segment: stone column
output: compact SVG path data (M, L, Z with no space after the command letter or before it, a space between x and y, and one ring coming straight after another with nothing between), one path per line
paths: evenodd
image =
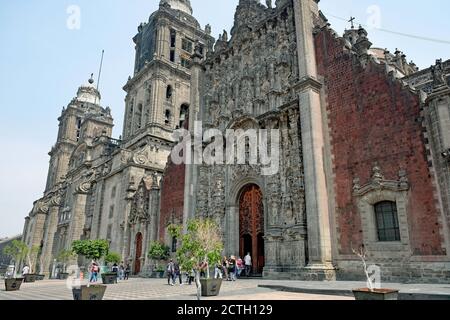
M294 5L299 65L299 76L300 80L297 86L300 108L301 130L303 145L303 156L305 176L305 186L309 256L309 267L313 269L324 270L332 269L331 240L327 189L323 153L325 140L321 109L320 89L322 84L317 81L317 70L313 34L313 15L318 15L317 0L294 0Z
M159 218L160 196L160 191L159 186L155 185L153 185L150 194L150 218L149 237L150 241L157 241L158 237Z
M133 180L129 182L129 185L126 191L127 192L125 200L126 201L125 208L123 226L123 233L124 235L122 249L122 256L126 263L131 261L128 259L133 259L132 255L133 246L132 248L131 239L132 241L131 227L129 223L129 216L131 211L132 201L135 193L137 189Z
M41 257L42 256L41 274L49 275L51 271L52 258L54 239L58 224L59 203L53 202L50 207L48 217L48 222L47 229L46 233L44 237L44 246L42 249Z

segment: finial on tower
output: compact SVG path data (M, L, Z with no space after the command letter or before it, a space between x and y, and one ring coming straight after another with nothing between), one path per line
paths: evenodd
M89 84L93 85L92 84L94 83L94 79L93 78L94 74L92 73L91 72L91 76L89 80L88 79Z
M354 29L354 22L356 18L351 16L349 21L347 21L351 23L351 29Z

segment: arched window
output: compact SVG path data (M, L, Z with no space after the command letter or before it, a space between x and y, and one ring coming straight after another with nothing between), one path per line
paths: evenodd
M136 118L136 126L138 130L142 128L142 119L143 105L141 104L139 104L137 109Z
M165 113L165 124L170 124L171 117L171 113L170 110L166 110Z
M179 126L179 128L184 128L185 122L188 117L189 113L189 106L187 104L183 104L180 109Z
M374 207L375 209L377 231L378 237L378 241L383 242L394 242L401 241L399 225L397 207L395 202L387 201L377 203Z
M168 85L166 91L166 99L169 100L172 98L173 93L173 89L171 85Z
M171 250L174 254L177 250L177 239L178 238L174 237L172 239L172 246Z

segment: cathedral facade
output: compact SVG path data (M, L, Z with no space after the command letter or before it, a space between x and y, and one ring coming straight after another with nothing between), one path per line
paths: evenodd
M331 29L316 0L279 0L262 5L258 0L240 0L230 34L225 31L216 41L211 35L211 26L202 28L194 17L189 0L162 0L158 11L151 15L148 22L140 25L133 40L136 46L135 70L123 89L127 92L123 132L120 139L113 139L111 109L100 106L101 97L92 80L79 88L77 95L62 112L57 142L50 152L50 165L44 197L36 201L25 223L23 239L30 245L41 246L40 273L50 273L60 251L70 248L73 241L80 239L108 239L111 251L120 252L124 261L131 263L134 274L146 276L151 268L147 253L151 241L162 241L176 251L177 242L166 230L172 223L183 224L197 216L213 218L222 227L225 246L224 255L244 255L250 251L253 258L253 272L268 278L317 280L362 279L365 275L354 251L362 246L367 250L369 263L379 265L384 280L443 282L450 280L450 61L437 60L432 68L420 70L398 50L394 53L373 47L363 27L347 29L341 38ZM213 129L225 136L228 130L275 130L280 133L279 165L276 173L265 175L260 164L176 164L170 158L171 151L178 142L173 133L182 127L194 136L200 121L204 130Z

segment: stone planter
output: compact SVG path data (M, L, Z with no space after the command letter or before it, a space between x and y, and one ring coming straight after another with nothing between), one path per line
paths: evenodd
M356 300L398 300L398 298L399 290L387 289L375 289L371 291L371 290L367 288L363 288L361 289L357 289L353 290L354 295Z
M45 279L45 275L36 275L36 281L41 281Z
M21 284L23 283L24 279L22 278L17 278L13 279L5 279L5 290L8 291L16 291L20 290Z
M208 297L211 296L218 296L219 294L222 282L222 279L200 279L201 285L202 296Z
M103 285L93 285L89 286L82 286L78 288L72 288L74 300L91 301L96 301L103 300L104 295L106 291L107 286Z
M105 284L117 284L117 274L115 273L105 273L101 274L102 279L102 283Z
M27 283L34 283L36 280L37 275L35 274L27 274L23 276L24 278L24 282Z
M62 280L67 280L69 276L69 274L67 273L60 273L59 275L59 279Z

